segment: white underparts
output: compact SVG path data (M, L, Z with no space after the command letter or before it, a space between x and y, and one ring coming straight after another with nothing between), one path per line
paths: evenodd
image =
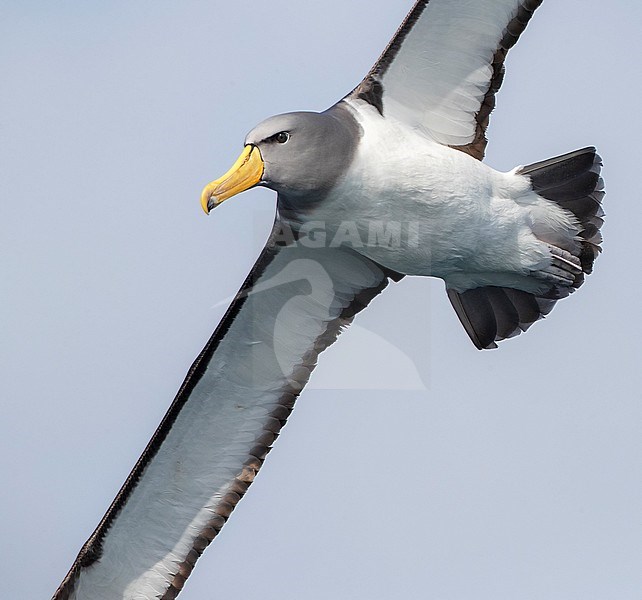
M512 286L535 293L546 287L545 283L527 279L530 274L550 268L552 261L550 246L559 247L569 253L576 249L577 223L571 214L533 192L528 178L515 172L501 173L462 152L440 144L390 117L383 117L366 102L347 101L364 131L355 158L342 181L306 218L306 222L322 223L326 241L333 240L349 244L357 240L356 250L383 265L404 274L442 277L450 286L460 291L484 285ZM380 240L395 240L398 244L380 244Z

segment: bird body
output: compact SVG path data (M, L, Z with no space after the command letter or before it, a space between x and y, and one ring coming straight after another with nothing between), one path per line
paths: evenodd
M171 406L136 465L54 596L54 600L173 600L180 593L199 556L218 533L253 480L309 378L319 356L364 307L390 283L409 275L435 276L445 280L448 297L472 342L480 349L495 348L499 341L518 335L548 313L557 301L581 286L600 250L603 188L600 156L590 147L503 173L483 164L488 119L501 83L505 54L515 43L542 0L418 0L373 68L351 93L323 113L301 112L272 116L248 133L241 155L228 172L205 187L200 201L207 212L242 191L261 184L278 192L274 227L260 256L207 344L190 369Z
M544 285L528 276L552 264L547 241L538 238L537 231L548 231L567 248L578 233L578 225L572 215L534 192L527 177L516 172L502 173L462 152L436 142L404 123L392 118L384 119L373 107L362 101L348 101L350 113L359 125L360 142L344 173L327 193L298 211L288 204L282 213L287 224L294 229L321 229L330 245L349 245L365 256L394 271L407 275L433 276L443 278L449 287L462 291L484 285L511 285L528 292L542 291ZM341 147L330 140L325 142L331 147Z

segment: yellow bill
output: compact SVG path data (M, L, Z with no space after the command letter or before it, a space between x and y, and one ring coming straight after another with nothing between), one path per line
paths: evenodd
M206 185L201 194L201 204L206 214L225 200L258 184L263 174L264 164L258 147L248 144L232 167L221 177Z

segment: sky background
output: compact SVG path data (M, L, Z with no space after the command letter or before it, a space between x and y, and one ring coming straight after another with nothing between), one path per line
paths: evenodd
M642 388L640 304L640 76L642 4L630 2L545 1L507 61L507 74L489 130L488 163L501 171L593 144L603 156L607 194L604 253L584 287L526 334L489 353L475 351L449 305L441 281L409 278L389 288L325 354L256 482L190 577L181 600L274 599L569 600L639 600L642 586ZM205 217L198 203L201 186L226 171L241 150L245 133L266 116L292 110L323 110L352 89L369 69L409 9L411 1L246 2L186 1L39 2L0 2L0 311L2 411L0 422L0 557L3 597L24 600L49 598L115 495L169 405L184 376L250 268L269 232L276 196L265 189L252 190Z

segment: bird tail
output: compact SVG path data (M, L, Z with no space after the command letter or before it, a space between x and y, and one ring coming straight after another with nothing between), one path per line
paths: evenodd
M604 185L600 173L602 162L594 147L588 147L567 154L522 167L515 172L529 178L533 189L538 195L553 202L573 214L579 225L578 250L572 253L551 244L552 265L549 273L537 273L549 278L551 285L546 292L535 294L515 289L492 286L475 288L463 292L447 289L448 296L459 318L474 344L480 349L496 348L496 341L516 336L549 313L558 299L565 297L583 283L585 275L592 272L593 264L601 250L600 246L602 239L600 231L604 215L601 205L604 194Z
M517 173L529 177L534 191L539 195L558 204L562 208L572 213L580 224L579 236L581 243L581 250L579 256L583 272L589 275L592 271L593 264L601 249L602 237L600 231L604 215L601 205L604 194L604 184L600 174L602 162L594 147L588 147L570 153L526 166L519 169ZM581 282L573 287L581 286Z

